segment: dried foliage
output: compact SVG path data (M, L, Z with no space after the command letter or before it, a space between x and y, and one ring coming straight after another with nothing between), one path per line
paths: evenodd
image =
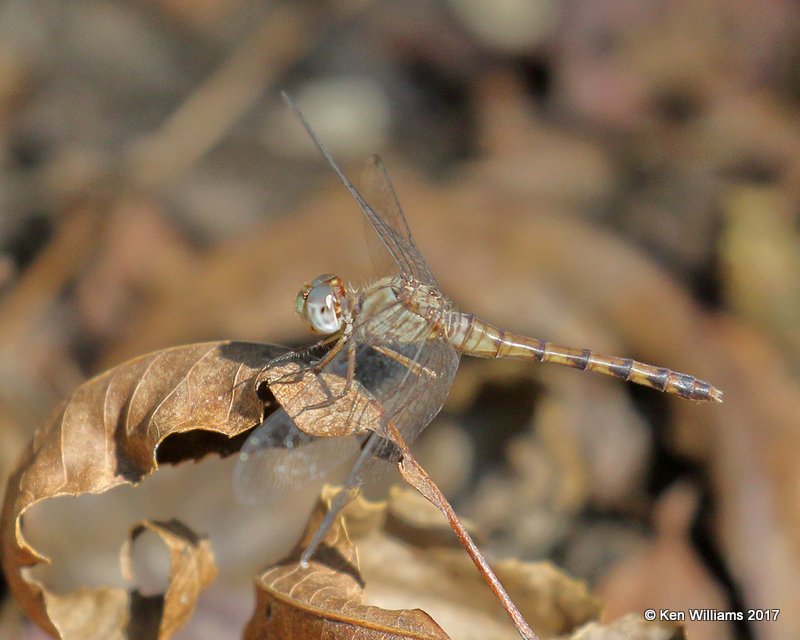
M132 360L83 384L58 410L33 441L10 477L3 510L1 550L4 570L18 601L40 626L60 638L170 638L192 615L200 591L214 579L217 571L209 543L180 522L142 522L133 526L121 556L123 577L132 581L130 546L145 530L155 533L167 547L170 557L169 585L163 594L152 596L111 588L84 589L68 594L57 594L29 575L27 570L49 560L28 544L23 532L23 514L36 504L58 496L104 492L121 483L135 484L159 468L159 446L170 436L188 437L180 448L170 447L169 462L201 458L211 452L230 453L232 439L254 427L275 404L264 395L265 365L284 349L250 343L220 342L174 348ZM386 521L385 512L358 500L327 534L322 548L307 568L298 564L299 555L326 513L322 502L310 520L305 540L291 557L261 575L256 584L258 603L243 637L426 638L448 638L428 614L418 610L392 611L364 604L364 581L359 572L356 548L348 533L348 518L357 522L358 537L367 538ZM599 604L578 585L548 567L508 561L497 568L540 632L549 635L576 628L599 614ZM296 414L298 425L321 437L336 436L345 421L338 408L351 406L350 394L363 399L359 413L367 415L367 425L380 425L381 414L357 382L342 395L344 381L329 375L326 381L337 400L328 408ZM396 430L386 433L405 454L399 465L403 478L444 515L480 569L484 561L446 499L415 460ZM321 386L312 371L297 374L295 365L286 365L287 371L271 368L269 375L295 374L295 385L273 385L273 390L290 388L303 397ZM442 563L441 572L460 574L448 552L438 559L435 553L427 559ZM281 396L286 410L293 412L292 397Z
M71 611L94 611L94 622L124 629L137 598L131 589L46 592L41 559L47 548L54 580L69 582L70 566L35 536L38 514L58 505L47 493L99 491L152 475L164 480L162 513L142 513L115 492L88 500L91 524L73 540L56 526L48 531L78 565L100 566L105 518L158 528L174 516L211 536L220 574L182 633L194 640L240 637L251 574L285 552L263 522L305 521L308 506L293 500L279 514L230 515L229 470L206 472L217 460L165 470L164 463L232 451L268 407L240 387L240 414L214 414L213 375L181 433L164 437L167 414L150 430L109 439L101 399L122 397L123 380L83 381L129 358L172 345L222 339L300 344L309 339L293 316L292 299L303 281L328 271L358 282L367 264L362 225L354 205L289 128L277 95L282 88L307 99L309 114L344 166L380 151L387 159L417 242L446 294L466 310L520 332L690 371L719 385L727 395L723 407L696 407L569 371L497 363L463 364L442 418L416 446L415 453L496 558L551 559L597 588L608 618L593 622L587 599L521 595L501 562L494 569L537 629L566 638L682 638L680 629L643 623L642 607L781 608L780 621L735 625L686 622L691 638L793 640L800 636L800 602L794 595L800 568L800 441L798 212L800 208L800 135L797 81L800 6L792 0L550 3L438 2L266 4L257 0L0 2L0 479L11 477L3 520L4 564L11 589L43 626L72 625ZM465 555L437 509L412 506L413 518L391 503L384 534L351 519L345 528L358 553L365 603L393 610L422 607L454 638L501 637L513 631ZM172 592L143 606L151 636L185 618L208 571L204 539L171 525L164 534L187 564L172 562ZM10 597L0 610L0 638L41 640ZM170 595L183 579L194 583L184 603ZM141 405L131 415L141 422L165 408ZM191 365L175 355L174 384ZM549 601L564 621L535 612ZM85 399L48 414L69 395ZM108 461L120 453L131 459L118 470ZM142 391L171 383L152 377ZM129 493L148 496L148 479ZM171 506L192 505L192 518Z
M465 638L491 637L498 639L519 637L503 622L503 616L463 554L448 545L429 544L440 522L431 517L428 525L409 538L405 519L419 520L407 513L410 504L417 512L432 508L408 489L396 489L386 503L371 503L359 497L347 507L327 537L318 558L303 570L297 563L300 552L316 529L332 499L333 491L325 491L296 550L285 559L264 572L256 583L258 603L244 637L250 640L263 637L310 638L449 638L422 610L394 611L363 605L365 587L379 599L389 597L382 590L415 592L424 584L429 594L414 593L450 623L452 637ZM584 584L571 579L548 563L524 563L506 560L494 567L542 637L556 637L566 640L610 640L623 637L638 640L678 640L684 636L673 624L649 623L630 616L607 626L594 621L601 611L599 601L588 593Z
M170 586L160 599L144 600L134 594L112 589L85 590L64 596L49 593L44 585L27 575L27 569L49 560L30 546L25 538L21 522L25 512L38 503L57 496L104 492L122 483L136 483L159 468L159 445L169 436L179 434L200 435L179 448L178 460L197 459L214 450L231 451L230 439L260 423L266 409L257 395L255 377L267 361L282 352L280 348L249 343L219 342L171 349L134 359L83 384L57 411L31 442L8 481L2 517L2 557L4 572L16 597L29 616L48 631L63 638L108 637L148 637L143 633L155 623L159 638L169 638L193 610L199 592L213 577L216 570L208 544L180 523L143 523L132 528L132 540L145 529L158 533L171 552Z
M418 610L391 611L364 604L364 583L359 571L356 549L347 532L345 522L340 518L329 532L319 553L305 569L298 565L299 552L305 545L302 540L298 551L287 560L263 573L256 582L258 602L244 636L248 640L267 637L288 638L311 638L328 637L346 640L357 638L372 639L418 638L428 640L442 640L448 637L428 615ZM324 516L325 504L321 501L309 522L305 542L309 541ZM369 510L369 506L360 501L348 507L347 512L358 518L358 510Z

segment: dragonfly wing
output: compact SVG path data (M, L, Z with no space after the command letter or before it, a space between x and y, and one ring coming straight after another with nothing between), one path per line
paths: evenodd
M360 185L363 198L368 205L364 210L367 220L378 235L383 246L372 240L373 236L369 235L368 243L374 261L379 264L384 261L383 256L388 252L400 272L414 276L420 283L437 286L436 281L415 243L395 190L384 163L380 156L374 154L368 161L362 172Z
M436 285L435 281L412 238L387 172L380 159L376 155L371 162L373 169L369 178L370 198L374 198L374 202L368 201L355 187L340 168L327 148L313 129L295 103L287 94L283 93L284 101L295 114L321 153L372 224L401 273L412 275L424 284Z
M358 330L321 369L315 364L292 365L267 372L279 376L268 380L270 388L297 430L316 437L362 435L371 430L383 436L386 422L390 419L408 442L412 441L430 422L440 409L451 387L459 361L459 354L448 342L440 338L405 341L371 342Z
M407 442L411 442L430 422L440 410L452 384L459 361L459 353L444 339L422 337L418 340L384 340L392 332L368 331L402 318L401 308L391 303L354 326L352 335L336 345L336 353L324 363L302 365L297 362L282 363L266 372L266 381L294 428L322 441L355 440L354 435L367 436L344 485L302 556L301 561L305 563L315 551L337 515L363 483L400 458L389 427L389 420Z
M356 437L337 437L323 438L311 436L300 430L284 409L277 409L251 433L242 447L234 471L233 485L236 499L245 504L267 504L279 502L288 496L324 478L359 451L359 443Z
M409 445L427 426L439 412L452 386L459 362L459 354L447 341L437 338L414 343L389 343L384 346L373 347L384 359L393 361L390 375L385 375L382 380L365 384L384 410L386 420L391 420ZM369 377L368 372L363 371L359 374Z
M408 442L412 441L430 422L440 410L450 388L458 365L459 355L445 340L436 339L417 342L381 345L359 344L355 347L355 379L350 384L350 393L332 402L344 403L335 410L353 432L364 429L372 432L363 443L362 448L331 507L303 553L300 561L307 562L314 553L340 511L352 499L355 490L387 469L387 463L398 462L399 454L387 427L390 420ZM341 351L317 378L319 384L328 385L324 374L332 374L334 380L340 381L352 371L352 366L343 359ZM330 407L311 408L308 413L330 410Z

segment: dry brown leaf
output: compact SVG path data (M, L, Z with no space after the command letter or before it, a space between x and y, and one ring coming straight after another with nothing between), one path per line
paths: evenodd
M760 334L733 320L721 318L716 324L715 338L724 350L729 379L724 383L736 400L719 411L716 436L709 454L714 489L719 501L714 525L722 550L729 560L733 575L742 586L745 601L764 608L781 609L781 618L778 624L760 623L782 640L800 637L800 600L796 596L797 577L800 573L800 507L796 488L800 482L800 467L797 463L797 453L800 448L800 434L797 417L800 413L800 389L783 352Z
M265 363L285 350L276 346L234 342L213 342L169 349L134 359L84 383L57 410L49 422L39 430L21 457L8 482L1 524L3 569L13 593L31 619L55 636L65 638L108 637L130 638L143 637L127 622L137 602L132 594L106 588L81 590L63 595L50 594L42 584L28 574L27 568L50 561L27 543L22 528L22 515L36 503L58 496L103 492L124 483L134 484L157 469L160 463L200 458L210 452L229 453L238 449L239 443L230 439L259 424L266 408L256 389L256 375ZM171 552L173 565L158 624L158 638L167 638L192 611L198 592L215 572L209 549L181 525L146 525L135 529L151 528L164 540ZM168 436L181 433L180 446L160 446ZM187 544L192 544L192 552L186 556ZM93 626L87 636L86 624Z
M266 571L256 582L258 604L245 636L246 640L268 637L293 638L339 638L448 637L428 615L417 609L389 610L393 603L422 603L442 617L460 638L517 638L517 634L463 550L441 545L443 519L411 517L412 522L397 522L409 510L402 506L416 503L417 510L435 512L422 496L408 488L394 488L388 502L374 503L358 497L345 509L307 569L299 568L298 556L316 530L336 491L328 488L309 522L304 539L288 558ZM522 610L526 611L544 636L573 631L600 614L599 602L589 594L584 583L571 579L547 563L500 562L495 567ZM381 607L365 605L365 590L368 598ZM428 527L433 543L423 533Z
M146 530L156 534L168 548L170 559L170 574L166 594L146 598L134 591L131 602L131 623L136 624L149 621L160 622L158 629L146 630L139 635L146 636L146 631L150 631L150 637L170 637L192 616L199 593L215 579L217 571L210 543L205 539L199 537L178 520L173 520L166 522L142 521L131 530L130 538L123 547L121 558L123 574L131 582L133 574L130 554L132 543ZM144 608L155 610L149 615L145 614Z
M317 374L308 369L301 370L300 366L292 361L288 363L272 367L259 378L268 384L276 399L295 423L299 429L310 435L322 437L335 437L352 435L357 427L363 430L368 427L378 430L382 418L380 410L370 394L364 391L360 384L352 384L348 390L343 377L327 373ZM328 392L336 398L336 402L326 402L329 398ZM359 422L353 419L352 415L363 419Z
M391 420L385 421L381 405L356 381L348 386L342 377L324 373L318 374L309 369L300 370L296 363L287 364L271 368L262 375L278 400L300 429L311 435L320 436L341 436L353 433L358 429L370 428L392 441L402 454L398 467L404 480L445 516L447 522L470 557L491 591L502 605L522 636L528 638L536 636L497 577L448 501L427 473L415 460L401 434ZM335 400L327 402L326 390ZM354 415L361 420L350 421L349 417ZM320 405L309 410L308 403ZM582 611L584 618L594 612Z
M750 324L761 328L785 350L787 359L800 359L800 332L796 329L800 323L800 234L796 229L795 199L777 188L739 186L730 190L725 203L725 226L721 246L726 297L734 311Z
M129 573L130 543L146 530L155 533L168 548L170 556L170 569L169 586L165 594L145 597L137 591L107 588L85 589L64 595L45 591L43 595L50 618L57 626L61 637L67 639L101 638L105 639L146 638L168 638L192 616L198 593L214 579L216 571L210 545L181 523L174 520L162 523L143 521L134 526L130 533L130 538L123 546L121 557L123 574Z
M357 554L342 518L337 519L325 538L324 545L304 569L298 564L299 552L314 534L330 504L331 493L326 505L322 499L310 520L304 539L289 559L265 572L257 581L257 607L244 635L245 640L272 638L314 639L324 637L334 639L373 639L390 640L394 638L443 639L449 638L428 614L420 610L389 610L364 604L364 582L359 572ZM355 504L356 509L363 508L363 500Z

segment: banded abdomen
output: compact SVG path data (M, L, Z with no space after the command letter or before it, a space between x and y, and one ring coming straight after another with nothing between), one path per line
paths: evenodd
M442 324L445 337L455 348L463 353L477 357L523 359L560 364L586 371L591 371L646 386L687 399L703 401L722 401L722 392L707 382L686 374L646 364L627 358L597 354L588 349L579 349L557 345L546 341L504 331L469 314L450 311Z

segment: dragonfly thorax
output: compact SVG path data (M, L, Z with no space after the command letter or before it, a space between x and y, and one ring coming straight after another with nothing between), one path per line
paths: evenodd
M353 313L356 329L359 339L371 344L381 344L385 342L408 343L416 343L438 336L442 329L442 323L451 306L445 298L430 288L415 282L406 276L382 278L361 289L356 291Z
M345 287L341 279L336 275L326 274L316 278L299 292L296 299L296 309L298 314L307 321L315 332L325 335L333 334L341 329L343 322L343 315L347 308L347 295Z

